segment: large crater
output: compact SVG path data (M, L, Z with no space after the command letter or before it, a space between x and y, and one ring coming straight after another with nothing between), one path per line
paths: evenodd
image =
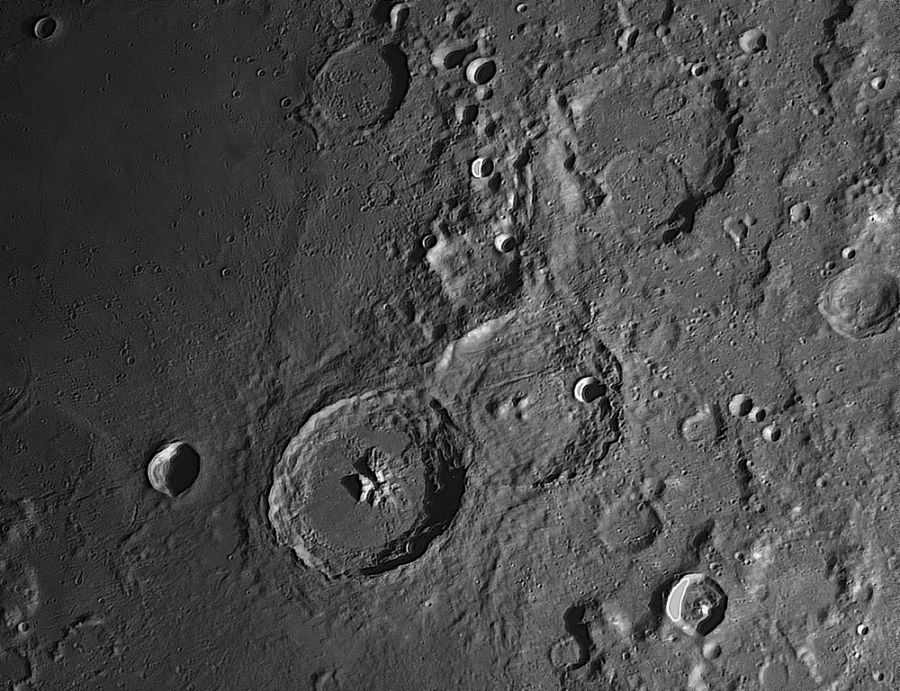
M446 414L435 401L427 401L410 392L370 392L336 402L313 415L290 442L275 467L269 498L269 518L279 542L292 548L301 561L331 577L346 575L375 575L414 561L425 552L430 542L449 526L460 504L464 480L460 462L460 452Z

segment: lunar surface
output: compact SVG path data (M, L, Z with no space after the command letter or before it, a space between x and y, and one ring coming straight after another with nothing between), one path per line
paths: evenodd
M371 392L333 404L313 415L290 442L275 470L269 497L268 517L281 543L292 547L301 561L331 577L353 573L373 575L415 560L433 539L448 527L459 508L464 482L460 454L453 441L449 423L436 400L429 406L415 401L411 394Z
M0 8L0 208L0 690L399 691L896 691L900 682L900 6L889 0L416 0L33 2L10 0Z

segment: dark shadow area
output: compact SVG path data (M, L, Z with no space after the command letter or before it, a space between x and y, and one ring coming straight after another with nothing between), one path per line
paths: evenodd
M428 438L413 441L422 449L425 466L426 485L420 518L414 527L387 545L378 555L371 566L360 569L359 574L366 576L375 576L412 562L423 555L432 541L450 527L459 509L465 489L465 471L461 464L461 454L453 442L451 433L455 426L446 412L435 399L429 405L443 423Z
M387 105L380 118L383 123L390 120L405 98L409 88L410 74L407 56L399 47L393 44L388 44L381 48L381 55L389 67L392 76L390 97Z
M362 484L359 475L353 474L343 476L340 481L342 486L346 489L355 502L359 502L362 492Z
M706 636L719 626L723 622L727 605L727 596L718 584L710 578L705 578L702 583L688 587L682 608L683 615L686 621L694 626L695 631L702 636Z
M383 24L387 24L390 19L390 12L392 7L396 4L395 0L376 0L370 11L370 16L376 23Z
M182 494L188 490L194 483L199 475L200 465L200 456L192 447L186 444L182 444L171 461L166 481L174 496Z
M353 463L353 467L358 475L364 477L376 485L378 484L377 476L372 469L370 463L374 449L369 449L365 454Z
M563 617L565 629L578 645L579 649L579 660L571 665L569 669L576 669L582 667L590 661L591 651L593 646L584 617L586 610L586 605L574 605L565 611Z

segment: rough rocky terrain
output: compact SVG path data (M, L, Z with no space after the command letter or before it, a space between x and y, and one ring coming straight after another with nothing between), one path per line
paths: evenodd
M393 0L134 2L12 0L0 6L0 208L0 682L10 689L308 689L312 691L578 691L862 691L900 688L900 330L900 6L885 0L548 0L544 2Z

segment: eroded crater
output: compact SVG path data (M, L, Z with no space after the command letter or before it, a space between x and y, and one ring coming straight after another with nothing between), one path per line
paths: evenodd
M621 373L617 360L597 338L578 339L574 327L565 328L562 322L553 325L551 313L542 314L516 310L479 326L448 346L435 367L435 384L438 395L460 418L468 421L481 447L478 453L480 466L491 475L498 474L503 482L537 484L589 468L605 456L609 446L618 439L621 404ZM584 375L591 375L605 393L588 404L576 399L574 388Z
M351 129L358 129L384 123L390 119L402 103L409 86L409 69L406 57L399 47L391 44L382 46L362 42L338 52L328 59L315 79L315 96L331 121L340 126Z

